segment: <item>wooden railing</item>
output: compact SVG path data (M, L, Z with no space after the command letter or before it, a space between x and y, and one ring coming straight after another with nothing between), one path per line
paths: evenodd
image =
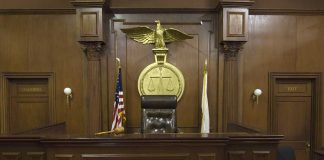
M42 136L55 135L65 135L66 133L66 123L64 122L60 122L62 123L59 123L42 127L33 129L31 130L25 131L23 132L15 133L12 135L38 135Z
M242 132L254 134L257 133L261 133L259 134L263 133L263 132L257 129L245 126L245 125L234 123L229 123L227 127L229 133L230 132Z

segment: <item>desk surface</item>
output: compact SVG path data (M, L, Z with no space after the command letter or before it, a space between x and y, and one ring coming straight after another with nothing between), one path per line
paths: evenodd
M45 143L50 142L54 143L55 142L80 142L78 143L87 142L116 142L114 143L120 142L143 141L157 141L161 142L163 141L167 142L170 141L174 142L181 141L181 142L188 141L186 142L195 141L217 142L238 141L279 141L283 139L283 135L268 135L258 134L236 133L212 133L208 134L192 133L179 133L175 134L129 134L111 135L89 136L77 136L73 135L55 136L44 136L22 135L0 135L0 142L9 141L13 142L14 141L39 141Z
M267 135L239 133L213 133L209 134L189 133L181 134L131 134L111 135L89 136L73 136L69 135L61 136L33 136L21 135L17 136L11 135L0 135L0 159L30 159L51 160L96 160L100 159L121 160L147 160L145 159L156 160L166 159L170 160L189 159L193 160L210 159L228 160L246 159L260 159L275 160L277 145L284 136L278 135Z

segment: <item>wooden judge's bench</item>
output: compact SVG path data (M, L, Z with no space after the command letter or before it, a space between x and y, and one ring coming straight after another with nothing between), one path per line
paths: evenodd
M242 160L275 160L278 142L284 137L279 135L267 135L240 133L215 134L181 133L177 134L133 134L111 135L105 135L94 137L56 136L58 137L48 136L22 136L4 135L0 136L0 159L3 160L139 160L143 159L148 160Z

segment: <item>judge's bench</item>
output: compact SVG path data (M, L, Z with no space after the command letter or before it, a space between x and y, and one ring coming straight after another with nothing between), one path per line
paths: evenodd
M241 133L213 133L209 134L189 133L167 133L165 134L130 134L90 136L79 136L59 135L55 136L11 135L4 135L0 136L0 159L3 160L139 160L143 159L148 160L272 160L276 159L276 152L278 143L283 137L279 135L268 135Z

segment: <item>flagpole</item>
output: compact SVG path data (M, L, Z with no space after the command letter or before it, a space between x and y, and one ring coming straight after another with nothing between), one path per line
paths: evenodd
M208 133L210 132L210 128L209 111L208 106L207 89L207 60L206 58L205 62L203 74L203 78L202 95L201 106L202 112L201 129L201 133Z

